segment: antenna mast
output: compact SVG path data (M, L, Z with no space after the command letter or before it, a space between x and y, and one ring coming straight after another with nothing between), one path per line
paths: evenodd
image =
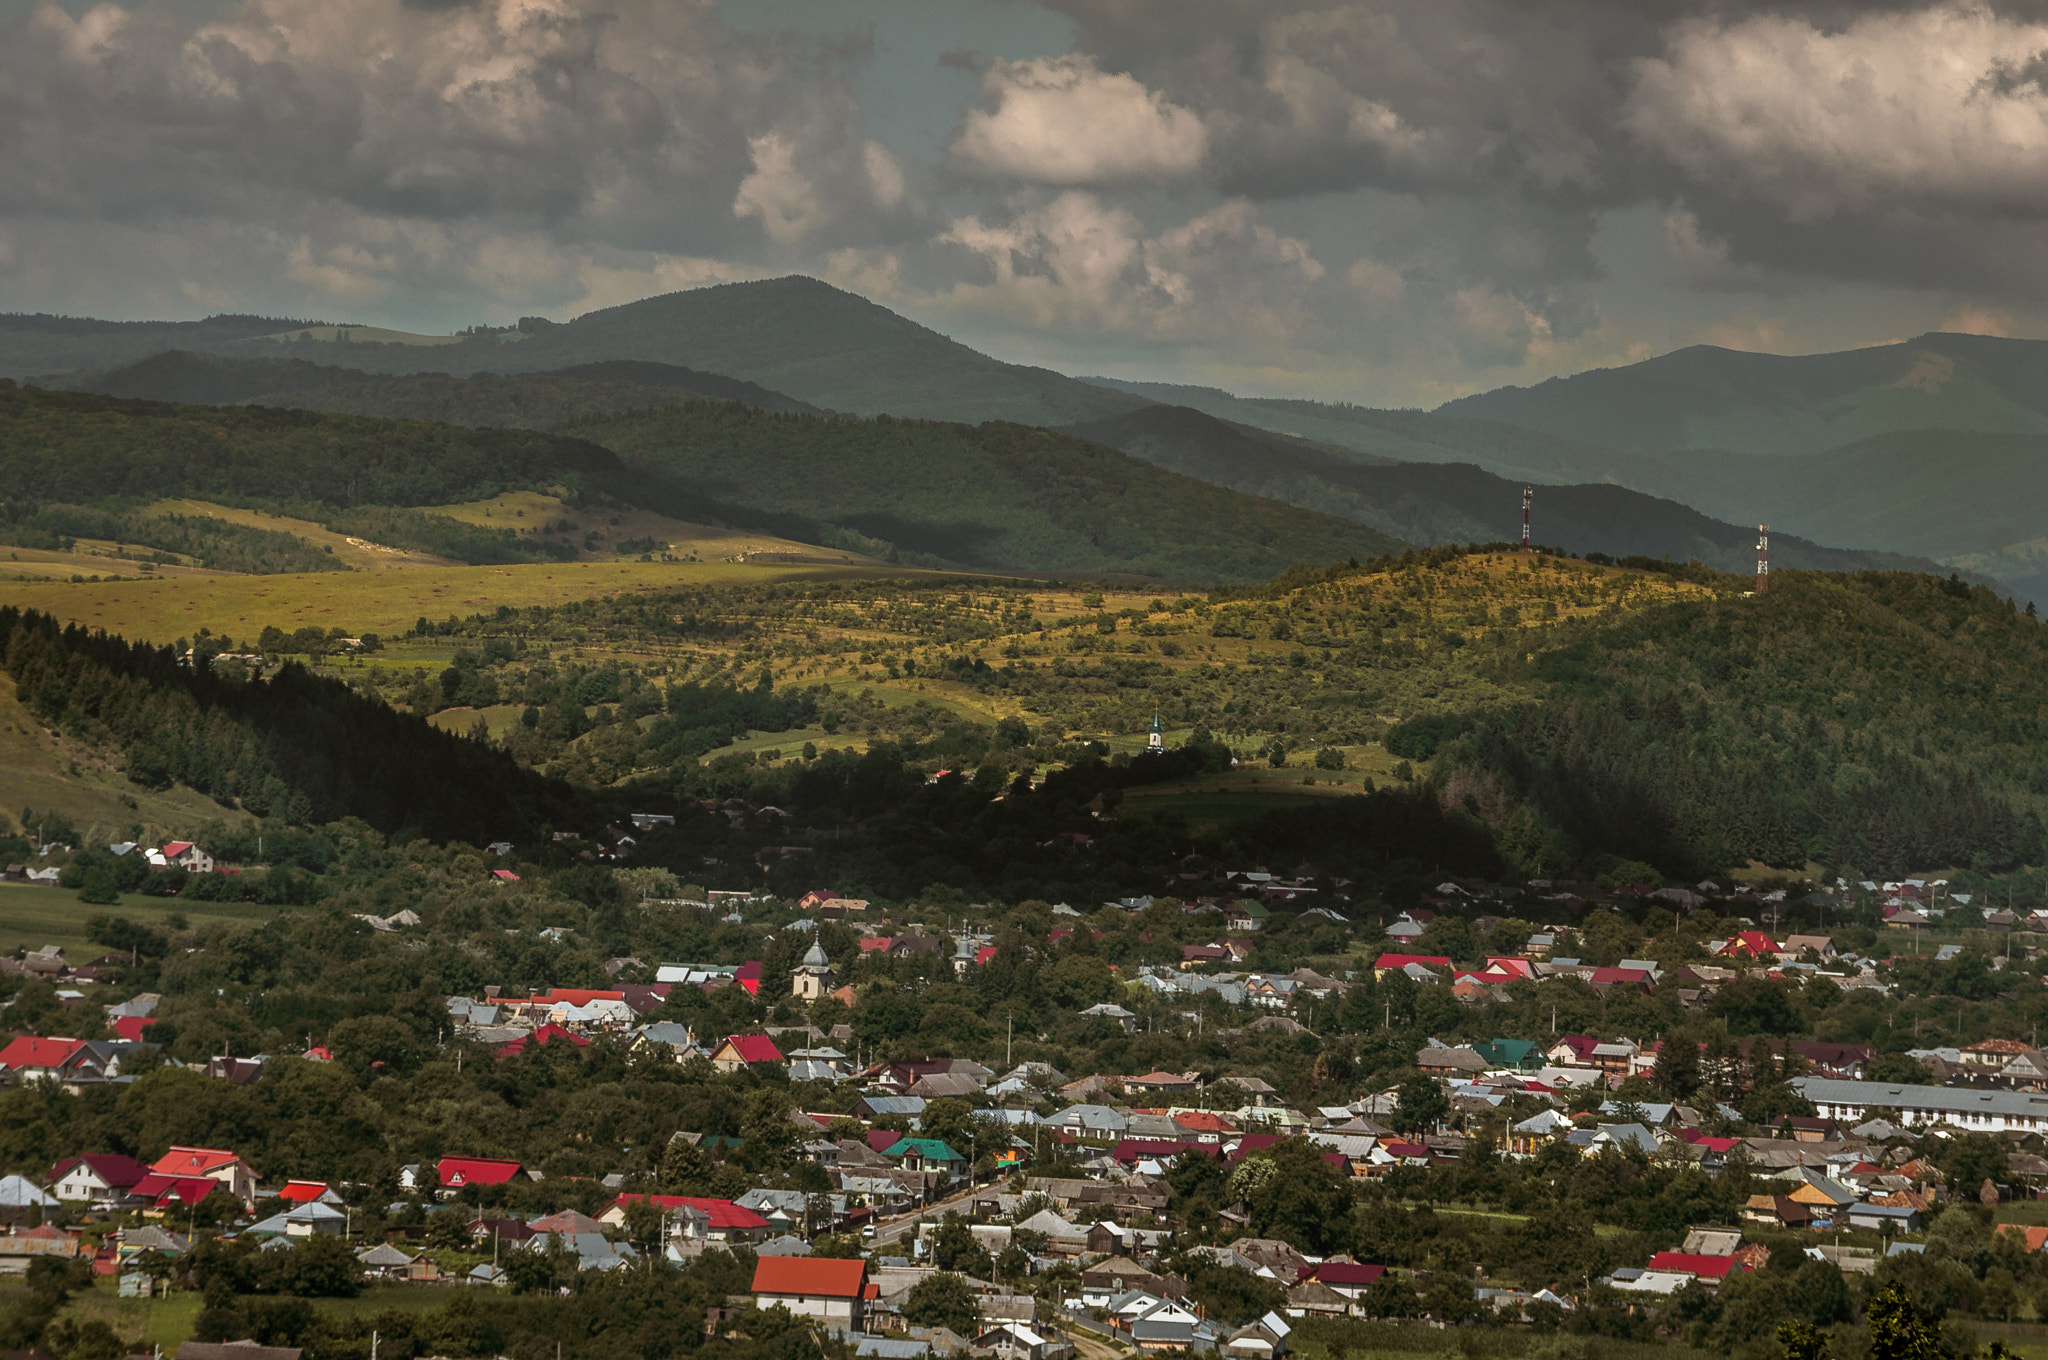
M1521 551L1526 554L1531 551L1530 532L1530 514L1533 489L1525 485L1522 495L1522 518Z
M1760 523L1758 532L1756 581L1755 586L1755 593L1761 595L1767 592L1769 569L1769 525Z

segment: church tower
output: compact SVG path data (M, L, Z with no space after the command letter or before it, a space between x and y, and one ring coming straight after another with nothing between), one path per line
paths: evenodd
M1157 752L1163 751L1163 732L1159 712L1155 709L1148 735L1148 751Z
M793 973L792 996L807 1000L816 1000L835 989L836 976L821 945L814 941Z

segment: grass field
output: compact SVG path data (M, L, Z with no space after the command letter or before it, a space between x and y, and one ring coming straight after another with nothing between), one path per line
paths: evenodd
M158 501L142 513L154 516L176 515L212 518L250 527L293 535L332 553L338 561L358 570L423 569L456 566L452 561L422 553L375 544L331 531L315 522L196 500L183 499Z
M205 1303L197 1291L180 1291L152 1299L121 1299L112 1280L102 1279L89 1291L74 1296L62 1315L76 1320L98 1319L107 1323L136 1353L160 1346L167 1352L191 1338L196 1320ZM353 1299L324 1299L313 1301L318 1309L342 1317L365 1317L388 1311L422 1312L442 1306L454 1295L455 1287L415 1284L380 1284L367 1287ZM21 1284L0 1285L0 1301L10 1305L27 1295Z
M78 901L76 891L48 885L0 884L0 952L10 952L19 945L32 949L47 945L61 945L72 958L81 957L80 951L94 948L85 936L84 922L93 915L123 916L140 923L156 925L173 914L181 914L194 926L220 922L259 922L275 914L278 908L250 904L186 903L172 899L123 894L118 905L91 906Z
M0 672L0 829L15 829L24 806L56 811L71 819L81 833L102 842L124 839L127 828L137 825L162 832L187 829L210 820L241 821L246 816L182 786L155 793L135 786L107 759L107 752L49 734L18 701L14 679Z

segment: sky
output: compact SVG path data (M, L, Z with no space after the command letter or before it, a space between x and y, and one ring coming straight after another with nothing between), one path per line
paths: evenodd
M1940 330L2048 336L2048 10L2038 5L1529 0L540 0L0 0L0 310L143 319L242 312L435 332L583 311L684 288L800 272L829 280L999 357L1062 370L1384 406L1416 406L1706 343L1789 354L1844 349Z

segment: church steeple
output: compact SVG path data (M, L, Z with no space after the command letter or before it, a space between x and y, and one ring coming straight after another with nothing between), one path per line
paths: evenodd
M1148 735L1148 751L1163 751L1163 730L1159 712L1155 709Z

